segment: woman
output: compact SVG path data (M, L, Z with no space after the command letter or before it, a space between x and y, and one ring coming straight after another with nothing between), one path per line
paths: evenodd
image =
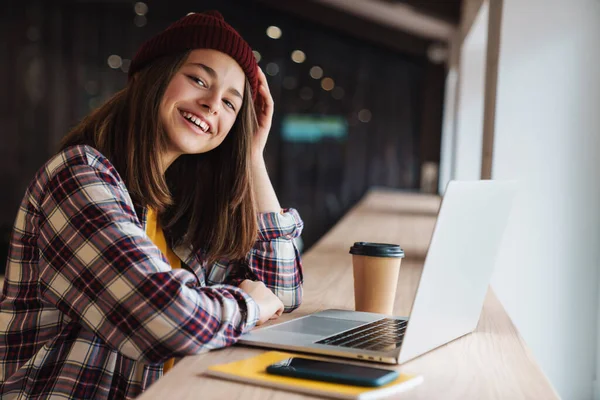
M295 209L282 210L269 180L262 155L271 124L273 103L264 74L259 69L248 45L217 11L188 15L145 43L132 61L127 87L82 121L64 138L61 151L38 172L26 193L17 216L10 245L4 289L0 305L0 397L108 399L135 398L169 369L175 358L233 344L239 336L257 325L299 306L302 295L301 260L292 240L300 234L303 224Z

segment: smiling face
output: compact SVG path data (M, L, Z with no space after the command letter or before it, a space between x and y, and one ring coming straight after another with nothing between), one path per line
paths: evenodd
M165 170L181 154L196 154L208 152L221 144L231 129L242 106L246 78L242 69L232 57L212 49L192 50L180 69L175 74L167 87L160 104L159 113L160 121L167 135L168 150L162 157Z

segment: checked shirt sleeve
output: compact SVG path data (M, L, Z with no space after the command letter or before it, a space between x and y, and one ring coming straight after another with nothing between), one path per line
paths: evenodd
M164 362L168 358L196 354L206 350L233 344L239 336L252 328L258 319L258 305L240 289L231 286L199 287L195 275L182 269L172 270L163 256L146 235L137 218L131 201L114 174L89 165L75 165L66 167L56 173L46 185L38 210L42 214L38 243L40 250L40 291L44 300L50 302L70 319L76 321L99 336L109 345L128 357L149 364Z
M282 213L262 213L258 215L258 222L259 228L258 239L242 264L234 264L221 260L210 267L209 283L213 283L223 277L225 283L237 286L245 279L260 280L280 298L285 307L284 312L290 312L297 308L302 302L302 285L303 281L301 257L293 239L297 238L301 234L303 227L303 222L295 209L284 209Z

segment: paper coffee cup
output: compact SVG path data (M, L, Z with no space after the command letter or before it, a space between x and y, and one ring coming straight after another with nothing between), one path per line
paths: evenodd
M401 262L404 257L404 252L399 245L393 244L362 242L357 242L349 249L352 256L354 281L355 311L371 312L392 315L395 301L397 285Z

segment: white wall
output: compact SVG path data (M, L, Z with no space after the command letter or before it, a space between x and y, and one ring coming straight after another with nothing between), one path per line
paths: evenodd
M488 10L488 2L484 1L474 22L461 48L457 118L455 151L453 162L452 179L465 180L477 180L481 178L482 145L485 89L485 80L488 22L489 17Z
M600 0L504 0L496 109L495 137L492 175L493 179L516 178L521 180L522 190L509 225L493 281L495 291L543 370L562 398L569 400L591 399L597 356L598 291L600 250Z

